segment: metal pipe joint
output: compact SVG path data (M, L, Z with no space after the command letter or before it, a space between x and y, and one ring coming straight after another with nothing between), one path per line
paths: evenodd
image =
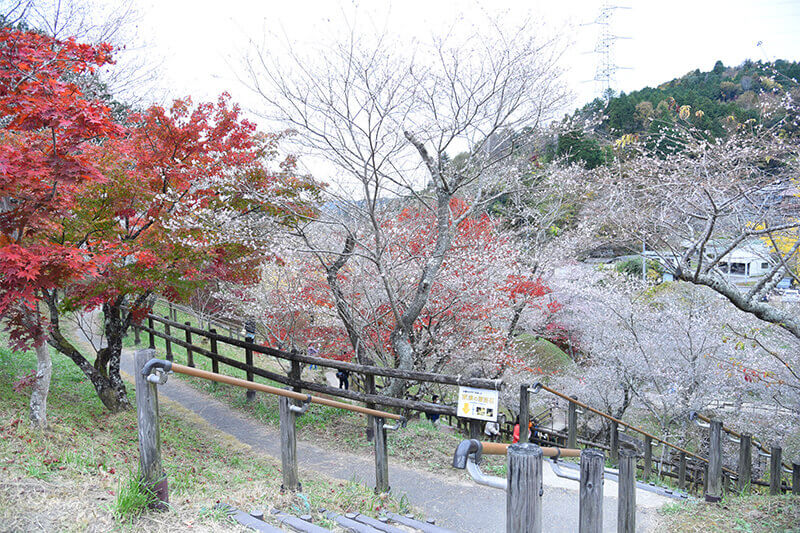
M148 361L143 367L141 372L148 382L160 385L166 384L168 378L168 374L172 373L172 361L154 358Z
M303 402L302 406L292 405L289 406L290 411L294 413L299 416L305 413L310 405L312 399L312 395L308 395L306 399Z

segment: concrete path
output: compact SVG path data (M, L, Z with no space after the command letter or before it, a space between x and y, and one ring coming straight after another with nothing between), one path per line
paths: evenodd
M402 466L390 460L389 478L393 494L398 498L404 493L410 503L424 512L427 518L435 518L438 525L461 532L470 533L498 532L505 531L506 492L475 484L463 474L455 472L451 475L434 474ZM194 412L215 428L232 436L260 452L280 458L280 439L278 430L266 427L192 387L178 379L173 378L159 388L160 394ZM357 480L374 487L374 462L369 458L343 453L308 441L297 441L300 468L320 472L332 477L344 480ZM578 531L578 495L576 482L557 477L548 465L545 469L543 501L543 523L545 532L570 533ZM643 491L636 491L640 506L637 515L637 531L651 531L655 508L669 500ZM604 531L616 531L616 497L605 497L604 502ZM127 350L123 355L122 371L133 374L133 351ZM605 482L605 494L616 496L617 484L609 480Z

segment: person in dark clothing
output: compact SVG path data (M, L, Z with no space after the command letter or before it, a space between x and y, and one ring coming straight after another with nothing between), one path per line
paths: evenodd
M250 343L254 343L255 338L256 326L255 322L252 318L248 318L244 325L245 335L245 340Z
M339 388L342 389L349 390L349 372L345 370L341 369L336 373L336 377L339 379Z
M437 422L440 417L440 413L434 413L426 412L426 417L430 420L433 425L436 425ZM432 403L438 403L438 395L433 395L432 398Z

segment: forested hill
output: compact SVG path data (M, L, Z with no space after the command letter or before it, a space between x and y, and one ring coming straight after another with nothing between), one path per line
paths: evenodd
M670 121L678 107L690 106L693 125L718 137L726 134L726 122L732 115L738 123L753 119L760 120L759 106L767 98L773 98L782 90L795 89L800 78L800 63L781 60L771 63L748 61L736 67L727 67L719 60L710 72L702 72L698 69L653 88L647 87L637 91L612 97L607 103L600 99L595 100L565 119L565 123L577 126L559 137L557 155L566 155L571 160L582 160L587 167L592 168L604 163L603 145L625 134L655 133Z

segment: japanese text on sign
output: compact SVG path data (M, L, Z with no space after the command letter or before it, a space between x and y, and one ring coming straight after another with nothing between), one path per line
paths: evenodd
M465 387L459 387L458 412L459 417L490 421L496 421L497 417L499 401L498 391L494 390L480 389Z

